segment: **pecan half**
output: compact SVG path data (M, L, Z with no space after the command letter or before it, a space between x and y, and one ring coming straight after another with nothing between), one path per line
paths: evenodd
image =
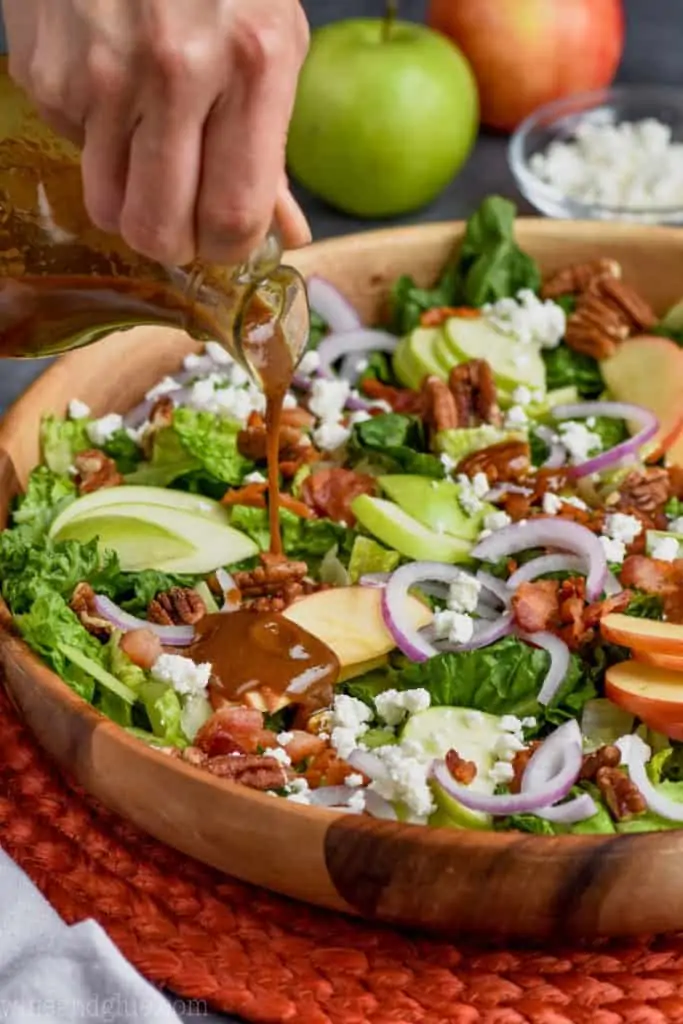
M267 430L265 422L259 413L253 412L250 416L246 427L238 433L237 442L239 452L245 457L255 462L265 461L267 454ZM287 460L296 459L301 453L305 435L300 427L286 424L282 424L279 429L278 440L278 447L280 458Z
M82 452L75 456L74 461L76 472L75 480L80 494L86 494L102 489L117 486L123 483L123 477L118 471L115 461L100 451L95 449Z
M430 430L434 433L457 428L459 424L459 415L455 397L445 382L438 377L433 375L425 378L422 385L422 393L424 400L424 418Z
M200 595L194 589L175 586L168 591L159 593L150 603L147 610L147 617L149 621L162 625L196 624L206 613L206 606Z
M584 291L596 280L608 277L617 279L621 277L621 267L615 260L604 258L570 265L561 269L546 279L542 287L542 297L551 299L570 294L578 294Z
M634 288L623 281L615 278L605 277L596 282L591 286L590 291L602 297L606 306L611 306L612 309L626 318L632 331L638 332L648 330L656 324L657 318L651 306Z
M288 777L286 770L276 759L268 756L254 755L230 754L209 759L203 766L208 771L219 777L227 779L258 790L277 789L281 788L286 784Z
M308 568L305 562L292 561L267 554L261 554L262 564L253 570L237 572L232 576L243 598L244 606L255 611L282 611L298 597L304 594L311 593L321 588L313 582L306 580Z
M619 344L632 334L652 327L656 321L652 308L633 288L617 278L605 276L593 280L579 296L575 310L568 319L565 340L570 347L600 360L613 355Z
M485 424L500 426L502 419L497 399L497 392L491 367L486 360L471 360L453 368L449 380L449 388L455 400L458 416L458 427L462 428L473 427Z
M646 514L655 514L662 511L670 495L670 482L668 470L660 467L653 467L640 471L635 471L629 474L620 486L617 507L623 511L637 510Z
M646 810L646 801L635 784L621 771L617 768L611 767L603 767L598 770L595 781L606 804L613 818L618 821L627 819Z
M89 583L81 582L76 586L71 599L70 606L88 632L105 642L113 631L113 625L98 614L95 603L95 592Z
M479 473L484 473L491 484L498 482L517 482L525 478L529 473L531 464L529 444L522 441L506 441L477 451L467 456L458 464L456 472L472 478Z
M621 753L616 746L606 745L591 753L584 757L581 771L580 778L587 781L595 781L597 775L600 770L604 768L617 768L621 762Z
M468 785L472 783L476 777L477 773L477 768L476 764L461 757L456 750L452 749L446 753L445 759L446 767L455 781L464 785Z

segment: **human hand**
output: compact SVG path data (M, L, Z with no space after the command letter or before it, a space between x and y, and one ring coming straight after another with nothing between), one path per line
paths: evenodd
M310 242L308 224L286 185L285 148L298 74L308 46L308 25L298 0L3 0L12 76L28 92L52 128L83 146L82 165L85 206L96 227L121 235L132 248L163 263L183 265L198 255L212 262L240 263L262 240L274 220L288 248Z

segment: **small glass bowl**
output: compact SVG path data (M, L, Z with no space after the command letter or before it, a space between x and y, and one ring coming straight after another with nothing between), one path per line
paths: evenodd
M551 217L565 219L627 221L639 223L676 225L683 224L683 206L645 207L608 206L583 202L546 183L531 168L530 161L534 154L545 151L554 140L568 141L574 137L578 125L588 122L616 124L653 118L669 126L673 142L683 142L683 90L660 86L630 86L626 85L575 95L543 106L527 118L513 134L508 147L508 161L520 191L537 210Z

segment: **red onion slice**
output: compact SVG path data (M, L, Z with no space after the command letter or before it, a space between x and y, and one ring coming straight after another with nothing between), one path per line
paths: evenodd
M525 496L529 496L533 494L533 488L526 487L509 483L502 483L489 491L485 496L485 500L492 503L497 501L508 494L519 494Z
M364 750L356 747L346 759L347 764L373 781L378 780L388 780L389 776L388 770L386 766L377 755L368 750Z
M385 572L378 572L376 573L367 573L360 577L359 581L359 585L366 587L381 588L385 587L390 577L391 573Z
M190 625L168 626L159 625L136 617L126 612L104 595L95 595L95 607L98 615L110 622L116 629L126 632L141 629L146 629L156 634L165 646L186 646L192 643L195 633L194 627Z
M316 275L310 277L307 282L308 301L311 309L317 313L327 324L331 333L353 331L363 326L361 318L355 309L342 293L331 282L320 276Z
M650 749L639 737L631 735L626 758L626 765L631 779L642 795L651 811L670 821L683 822L683 804L675 801L658 790L651 781L647 773L646 766L650 756Z
M393 806L387 800L371 789L363 790L365 797L365 809L368 814L378 819L394 821L398 821L398 816Z
M545 739L532 756L522 776L521 791L535 792L545 786L570 764L575 771L572 786L578 777L582 766L582 738L578 723L572 719L556 729Z
M567 825L584 821L598 813L598 808L592 797L586 792L566 802L550 807L540 809L535 812L537 816L554 823Z
M505 607L509 606L511 595L506 582L480 569L476 574L476 579L480 582L482 586L497 598Z
M441 563L424 561L411 563L401 567L392 573L382 593L381 610L383 621L399 649L410 659L417 662L424 661L441 653L449 653L472 650L489 645L506 635L512 627L512 617L510 613L503 614L493 622L484 620L476 621L474 637L468 642L461 644L440 643L438 647L434 644L433 630L429 626L424 630L417 630L410 625L404 609L409 589L425 582L441 582L450 584L463 575L469 575L463 569Z
M545 443L549 450L548 456L540 468L551 469L559 468L565 465L567 458L566 450L559 440L557 436L550 428L543 426L536 426L535 431L536 435Z
M588 570L587 561L577 556L558 554L537 557L521 566L507 579L507 587L512 591L516 590L519 585L525 582L529 582L549 573L562 572L577 573L585 575Z
M562 639L549 632L538 632L531 634L519 632L518 636L527 643L547 651L550 656L550 667L542 685L537 698L539 703L545 706L551 703L562 685L569 669L571 656L568 646Z
M640 449L655 436L659 428L659 422L652 412L640 406L629 403L605 401L566 404L555 406L552 410L553 417L558 420L577 419L598 416L621 419L637 423L641 429L627 440L572 468L572 475L577 478L601 472L630 457L637 457Z
M589 600L594 601L602 594L608 569L605 554L599 539L585 527L570 521L539 517L530 521L521 522L502 528L478 543L471 552L472 557L484 561L494 561L528 549L544 546L572 552L584 558L588 566L586 592Z
M338 359L351 354L359 354L374 351L393 353L398 345L399 339L395 336L383 331L363 328L342 333L334 333L329 335L321 341L317 349L320 360L319 373L328 376L332 374L332 366Z
M567 758L555 775L542 786L533 790L523 790L517 794L489 794L478 792L454 780L444 761L436 761L432 767L431 774L435 781L449 795L469 809L491 814L495 816L505 816L521 813L536 812L541 808L551 806L566 797L578 777L581 765L579 760L578 768L573 759Z

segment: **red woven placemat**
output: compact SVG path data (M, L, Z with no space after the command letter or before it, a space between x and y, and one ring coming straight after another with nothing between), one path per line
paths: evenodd
M311 908L229 879L153 840L104 809L63 778L29 734L0 689L0 842L68 923L95 917L141 974L187 999L203 999L215 1008L268 1024L519 1024L661 1024L683 1021L683 935L580 949L545 951L482 950L376 927Z

